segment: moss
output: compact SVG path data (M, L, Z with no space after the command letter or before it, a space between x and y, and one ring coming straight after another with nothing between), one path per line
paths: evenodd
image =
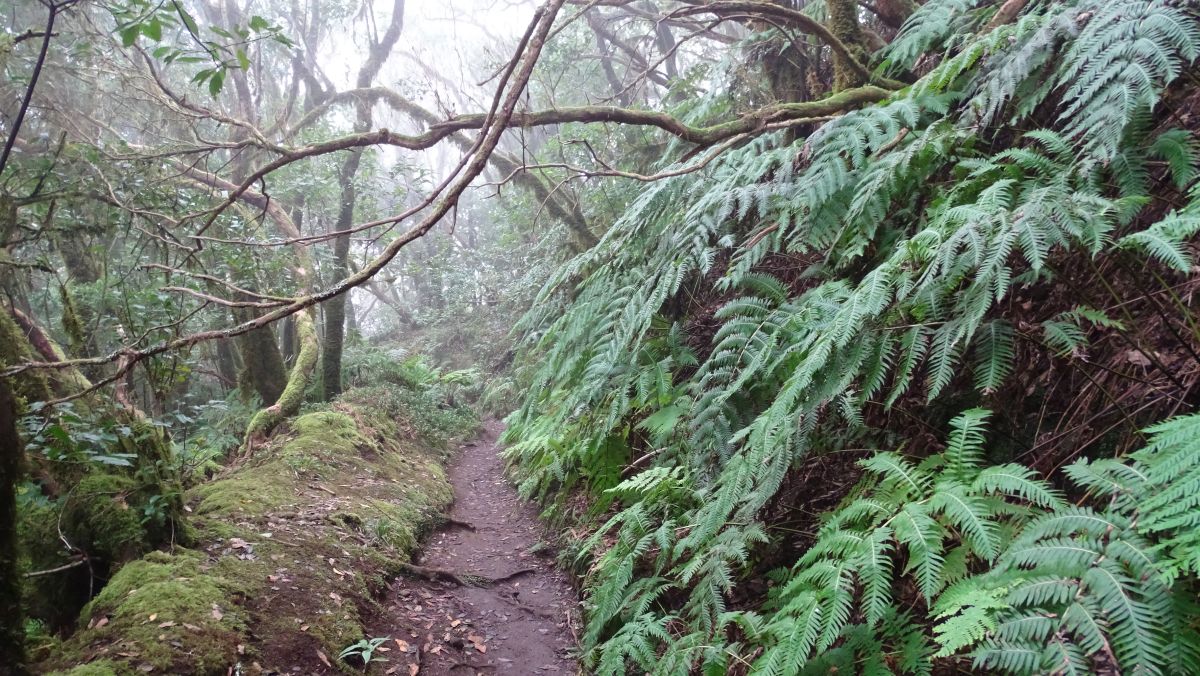
M84 655L112 655L121 665L94 663L90 667L115 671L127 664L140 671L152 669L161 673L223 673L238 660L237 646L245 640L246 626L243 611L232 601L249 591L246 585L231 580L210 569L204 556L197 552L182 550L175 554L156 552L122 567L81 614L80 619L87 626L63 644L62 653L51 658L51 666L65 666L81 661Z
M35 361L40 361L28 339L7 310L0 308L0 367ZM49 400L55 397L44 371L35 370L23 373L13 377L11 383L15 394L28 402ZM6 259L7 253L0 249L0 263ZM0 264L0 269L6 267Z
M99 661L88 664L78 666L64 672L54 672L48 676L125 676L133 671L109 660L99 660Z
M286 666L297 645L311 645L331 655L364 636L364 617L374 606L373 596L409 557L423 530L433 525L453 494L439 461L447 455L414 432L397 408L404 399L366 396L303 415L290 424L290 431L262 445L251 460L218 479L189 491L186 502L192 507L198 542L205 552L181 550L171 555L155 552L123 567L80 617L82 628L47 665L57 669L97 657L114 659L120 668L155 667L155 673L224 673L239 643L247 648L241 662L258 661L267 669ZM211 617L211 604L220 604L222 619Z
M281 462L273 461L193 489L190 495L199 501L194 510L195 514L226 518L245 515L264 516L296 504L298 499L291 470Z
M133 479L124 476L102 473L86 475L64 500L62 519L63 530L73 545L84 550L110 564L128 561L138 557L150 548L142 514L130 502L139 487Z
M354 460L362 450L375 452L377 446L360 433L354 420L345 414L329 411L321 411L304 415L296 419L292 426L295 436L284 444L278 456L298 474L322 477L329 475L331 468Z

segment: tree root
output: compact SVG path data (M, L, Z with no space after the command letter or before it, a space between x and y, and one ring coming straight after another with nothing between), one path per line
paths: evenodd
M432 582L439 581L448 582L461 586L485 587L513 579L519 576L536 572L533 568L522 569L506 575L494 578L471 574L461 574L443 569L420 566L401 562L399 566L403 572Z
M552 620L557 619L553 613L539 609L524 603L513 597L508 596L500 593L499 597L516 608L543 619Z
M472 531L477 531L477 528L471 523L444 516L443 520L445 525L460 527Z
M490 579L490 584L494 584L507 581L528 574L536 573L536 569L530 568L524 568L502 576Z

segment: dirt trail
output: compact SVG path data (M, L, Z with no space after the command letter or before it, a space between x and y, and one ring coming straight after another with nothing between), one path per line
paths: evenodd
M505 479L496 441L503 425L490 420L479 439L466 444L448 473L456 495L450 523L428 538L416 563L425 568L449 571L470 582L473 576L500 580L493 584L461 585L448 581L426 581L406 574L394 582L385 601L388 610L374 635L393 637L379 673L437 675L495 674L570 675L579 671L571 653L575 645L573 624L578 598L566 575L554 566L553 551L544 549L541 526L535 508L521 500Z

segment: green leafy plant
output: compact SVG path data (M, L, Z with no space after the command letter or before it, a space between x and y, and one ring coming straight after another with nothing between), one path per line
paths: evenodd
M390 640L390 637L377 637L368 639L364 638L342 650L339 654L339 660L348 661L352 658L359 660L365 666L373 662L383 662L387 661L386 659L375 655L376 651L386 642Z
M295 45L281 29L260 15L253 15L246 24L226 27L212 25L203 28L193 15L179 2L158 3L147 0L128 0L110 7L118 26L116 31L124 47L132 47L144 38L158 45L150 53L165 64L199 64L204 66L195 73L191 81L193 85L206 86L211 96L220 95L228 72L235 69L248 70L252 64L246 50L255 42L270 41L291 49ZM169 39L174 32L182 36L178 44Z
M36 403L30 406L32 414L22 417L20 425L27 452L40 454L49 460L59 462L106 465L120 467L132 467L136 455L121 451L120 440L132 436L133 430L108 418L100 419L78 413L69 402L58 406L50 418L37 413L43 409Z

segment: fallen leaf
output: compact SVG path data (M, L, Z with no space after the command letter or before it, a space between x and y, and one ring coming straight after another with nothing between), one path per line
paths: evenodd
M466 637L473 645L476 650L481 653L486 653L487 647L483 637L474 634L470 634Z
M450 625L452 628L457 627L462 623L461 620L453 620Z
M156 620L157 616L158 616L157 613L153 613L149 615L148 620L152 622Z
M223 619L223 613L219 607L216 603L212 604L212 609L211 614L214 619L219 621Z
M410 646L407 642L400 639L394 639L394 641L402 652L409 652Z
M327 667L332 668L332 665L328 658L322 651L318 649L316 653L321 662Z
M191 631L199 631L200 629L201 628L196 625L188 623L184 623L183 626L187 629Z
M1129 363L1137 366L1146 367L1151 366L1151 361L1142 352L1135 350L1128 350L1125 354L1125 358Z
M418 664L409 664L409 672L410 676L416 676L419 672L420 668Z
M172 627L176 625L176 622L172 621L166 621L164 622L159 624L157 628L165 628Z
M300 626L300 631L305 632L307 632L309 628L309 625L305 624Z
M103 627L109 623L109 619L106 615L96 621L94 627L99 628Z
M230 547L237 549L243 549L247 548L248 544L244 539L234 537L229 540Z

